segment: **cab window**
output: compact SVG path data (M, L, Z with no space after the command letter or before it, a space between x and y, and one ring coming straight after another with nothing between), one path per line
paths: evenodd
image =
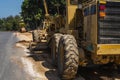
M92 1L93 0L79 0L79 3L84 3Z
M79 4L78 3L78 0L70 0L70 4L75 5Z

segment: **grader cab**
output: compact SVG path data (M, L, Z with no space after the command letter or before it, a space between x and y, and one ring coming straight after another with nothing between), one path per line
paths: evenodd
M58 69L58 72L61 78L66 79L70 79L74 78L77 73L78 67L79 66L85 67L91 65L96 64L100 64L115 63L116 65L120 65L120 14L120 0L66 0L66 20L64 24L62 25L65 25L60 27L57 29L57 33L56 31L52 31L53 33L49 36L48 45L49 45L51 49L51 53L52 59L54 65L57 65Z

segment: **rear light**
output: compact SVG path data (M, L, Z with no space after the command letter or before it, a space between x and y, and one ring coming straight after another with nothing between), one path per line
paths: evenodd
M106 8L106 6L104 5L100 5L99 9L100 7L100 10L105 10Z
M100 17L105 17L107 15L105 14L107 13L103 12L98 13L100 14Z
M106 15L105 11L106 7L106 0L100 0L99 4L100 2L99 10L99 14L100 18L104 18Z

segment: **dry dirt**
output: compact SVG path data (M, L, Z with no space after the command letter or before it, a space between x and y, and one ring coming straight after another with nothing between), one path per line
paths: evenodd
M25 56L21 58L22 63L26 72L33 77L33 80L60 80L60 78L58 76L57 70L53 65L52 67L52 63L50 57L50 52L49 50L39 51L35 53L30 53L28 49L29 45L29 44L32 40L32 36L31 33L18 33L18 35L17 35L20 40L20 41L16 43L16 47L18 47L23 48L25 52ZM106 65L108 66L103 66L88 68L83 68L78 70L78 73L75 80L120 80L120 76L116 70L111 68L110 66L112 65ZM101 68L102 67L104 68Z
M22 62L21 66L23 65L25 71L32 77L34 78L31 80L60 80L57 74L57 72L55 68L55 66L54 68L51 64L50 54L46 52L42 51L40 51L36 54L34 54L30 53L28 49L29 45L29 44L32 40L32 36L31 33L17 33L17 37L19 38L19 42L16 43L16 47L21 48L23 48L25 52L25 55L21 58L21 62ZM14 60L13 58L12 60Z

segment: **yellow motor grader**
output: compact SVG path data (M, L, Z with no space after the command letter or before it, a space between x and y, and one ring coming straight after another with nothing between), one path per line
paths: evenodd
M51 37L54 33L59 31L60 27L64 24L63 21L65 21L61 19L63 19L61 15L51 16L48 12L48 10L46 0L43 0L44 7L45 13L45 17L40 26L37 30L35 30L32 32L33 36L33 41L36 42L40 42L38 43L43 42L49 41Z
M26 32L26 27L25 29L26 26L24 22L22 20L20 23L19 21L20 32L22 33Z
M52 60L55 65L57 65L58 72L61 78L64 79L70 79L74 78L77 72L78 68L78 66L86 67L87 66L95 64L101 64L114 63L119 66L120 64L120 14L120 0L66 0L66 17L62 17L60 21L60 19L55 20L53 23L52 20L50 24L51 27L48 26L48 29L46 30L47 34L47 42L51 49ZM61 25L59 26L55 26L59 24ZM56 23L55 21L59 20Z

